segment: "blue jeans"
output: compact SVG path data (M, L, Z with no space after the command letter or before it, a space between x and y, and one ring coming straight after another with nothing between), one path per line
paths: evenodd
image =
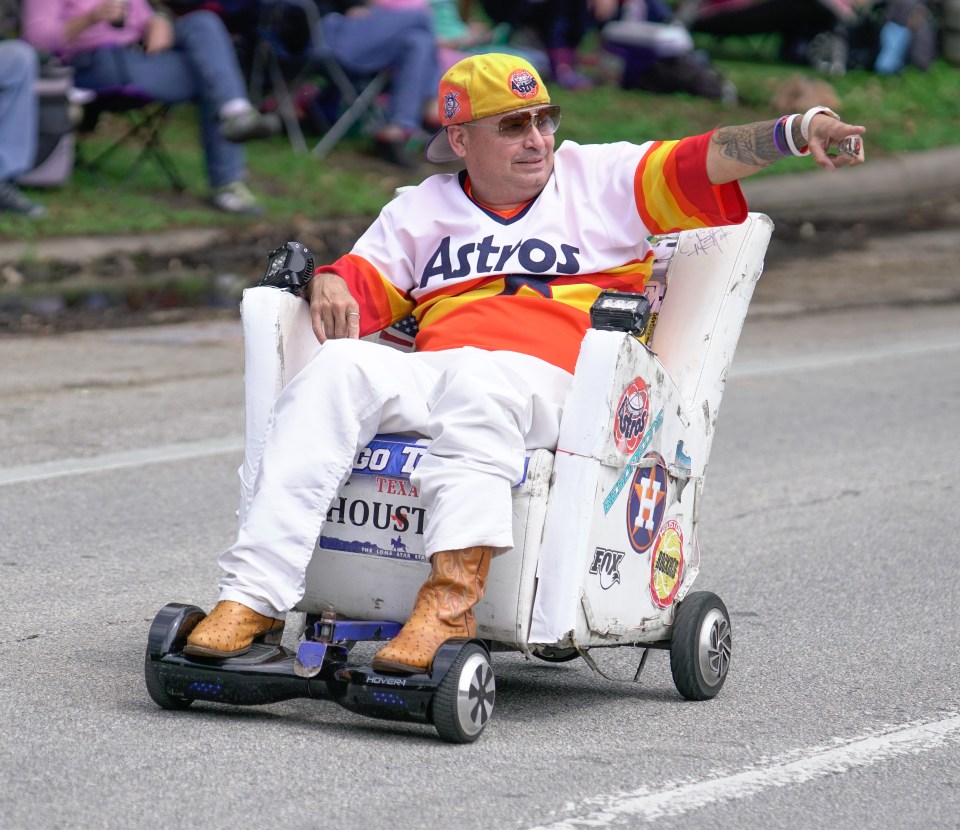
M33 167L36 153L38 120L37 98L34 86L38 70L37 56L33 49L21 41L12 40L0 42L0 183L12 180Z
M75 69L75 83L77 87L99 90L126 85L134 86L155 100L167 103L195 102L198 108L203 149L209 183L214 188L242 179L245 173L244 152L240 145L224 140L220 135L218 114L222 105L232 99L249 97L233 46L221 19L212 12L201 10L176 18L174 48L157 54L147 54L138 47L115 47L98 49L75 56L71 62Z
M437 43L429 11L397 11L367 6L366 14L354 16L327 14L322 19L323 35L338 61L348 72L371 74L390 67L393 71L388 114L388 121L412 131L420 126L426 101L436 98L440 75L437 57Z

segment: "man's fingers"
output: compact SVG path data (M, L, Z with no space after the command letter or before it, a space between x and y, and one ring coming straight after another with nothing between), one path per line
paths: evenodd
M838 143L838 150L841 156L847 157L856 161L864 161L864 143L862 138L858 135L849 135L842 139Z
M322 344L326 339L326 328L322 318L320 308L315 306L311 305L311 317L313 330L318 341Z
M338 339L345 338L358 339L360 327L360 311L339 309L327 304L318 303L311 307L311 315L313 323L313 328L318 340L322 343L329 339Z
M354 310L346 311L347 337L353 339L359 339L360 320L361 318L359 312Z

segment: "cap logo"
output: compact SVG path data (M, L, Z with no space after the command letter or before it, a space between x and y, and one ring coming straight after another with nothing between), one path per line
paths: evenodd
M520 68L513 71L509 77L509 88L516 96L522 99L529 99L534 97L538 94L539 86L535 77L528 70Z
M459 93L451 90L444 93L442 98L443 108L443 117L445 121L452 122L459 112L461 107L459 99Z

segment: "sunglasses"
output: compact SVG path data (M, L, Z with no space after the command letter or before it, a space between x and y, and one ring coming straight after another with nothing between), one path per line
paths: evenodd
M517 143L523 139L531 125L535 126L539 133L544 136L553 135L558 129L561 117L561 106L553 105L533 111L516 112L505 115L497 124L483 124L468 122L461 125L467 127L481 127L498 130L499 135L506 143Z

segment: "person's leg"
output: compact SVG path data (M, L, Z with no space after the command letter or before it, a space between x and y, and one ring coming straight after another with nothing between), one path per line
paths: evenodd
M201 137L209 183L213 188L242 179L245 172L243 148L219 137L217 116L218 100L214 95L220 95L204 87L204 79L194 67L185 52L177 48L154 54L147 54L138 49L118 47L98 49L75 57L72 62L75 69L75 84L80 87L101 90L113 87L133 86L157 102L175 104L196 101L201 125Z
M202 99L210 113L209 120L204 119L202 123L206 141L215 139L239 142L268 137L277 133L280 125L277 116L260 114L251 104L234 45L221 18L211 11L200 10L178 17L175 23L175 50L182 53L200 82L203 93Z
M233 613L222 614L218 609L235 610L236 603L262 617L265 631L303 596L305 572L331 502L350 474L357 451L379 432L426 432L426 399L445 366L454 358L453 354L411 355L359 340L328 340L309 364L288 385L277 399L268 429L252 493L236 542L221 555L220 603L190 636L188 653L237 653L249 647L252 637ZM244 633L244 637L222 634L225 626Z
M428 669L439 646L450 638L476 636L473 608L482 597L492 556L513 547L512 488L523 477L526 449L556 447L562 407L572 380L571 374L531 357L504 352L487 353L465 348L463 358L439 381L429 402L428 433L432 440L411 479L429 508L425 540L432 571L418 593L412 613L399 634L375 654L373 668L389 672L422 672ZM482 509L482 522L477 521L477 505Z
M549 58L553 77L562 87L575 90L589 88L593 83L577 70L577 49L582 40L589 22L589 14L586 0L552 0L539 5L532 22L542 39Z
M156 101L173 104L193 101L197 104L208 181L215 191L241 183L245 175L244 151L236 141L265 136L276 131L275 117L268 121L254 110L248 99L235 54L221 20L211 12L201 11L186 15L176 20L174 48L155 54L147 54L137 48L104 48L76 56L73 60L76 86L97 89L127 85L135 86ZM258 210L251 194L247 193L247 198L216 205L229 212L252 213ZM230 141L227 137L230 117L234 113L246 113L244 123Z
M35 160L38 123L37 95L34 86L38 73L36 52L28 45L20 41L13 40L0 42L0 211L9 211L32 217L43 216L44 208L28 199L13 182L16 178L30 169Z
M385 144L397 143L401 146L420 125L423 119L425 103L435 97L440 75L436 39L429 13L425 11L396 11L372 7L367 14L358 18L328 15L323 18L324 36L331 45L338 61L350 72L371 73L387 68L393 68L388 116L388 129L377 138ZM407 161L398 154L394 161L401 163Z
M563 406L573 375L536 358L510 352L490 352L466 347L454 368L443 376L428 401L430 412L427 428L431 443L410 479L431 509L425 530L426 554L481 544L493 546L499 554L513 546L512 489L523 478L526 450L537 448L555 449ZM475 526L476 505L483 505L484 515L482 535Z
M391 64L395 68L390 90L390 121L412 132L420 126L423 116L424 102L435 96L440 77L435 34L428 14L414 11L404 12L389 12L385 10L379 10L372 16L383 19L384 31L393 27L396 33Z

